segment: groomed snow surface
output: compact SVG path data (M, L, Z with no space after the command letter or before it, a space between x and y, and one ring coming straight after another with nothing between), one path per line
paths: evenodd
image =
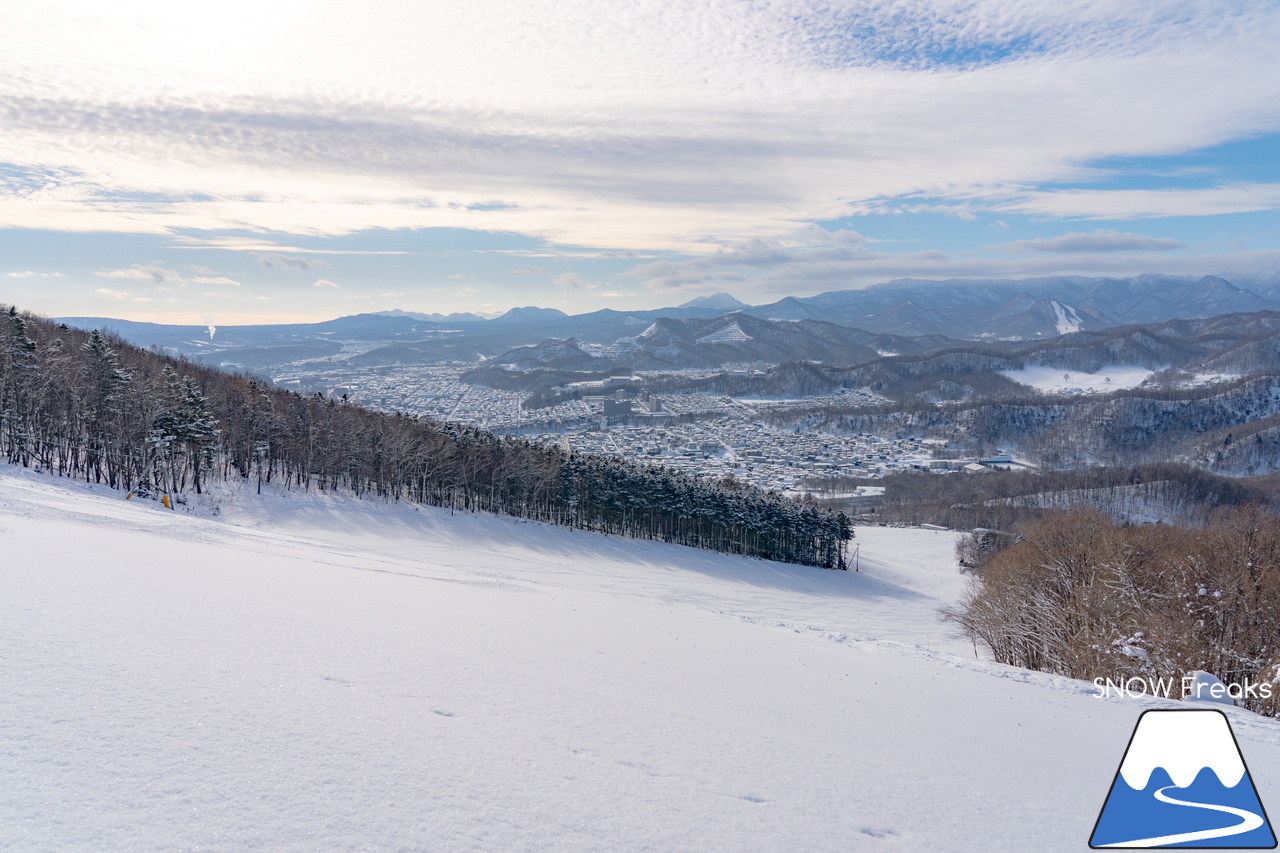
M1002 375L1016 382L1047 393L1099 394L1137 387L1155 372L1142 366L1126 365L1112 365L1104 367L1093 373L1042 366L1031 366L1016 370L1001 371Z
M495 518L305 494L221 494L174 513L95 487L0 466L0 849L20 851L1008 851L1083 850L1141 710L1185 705L1160 700L1095 698L1094 686L983 662L936 621L935 608L963 591L948 532L858 528L862 572L832 572L730 557ZM1227 708L1264 805L1280 812L1280 724Z

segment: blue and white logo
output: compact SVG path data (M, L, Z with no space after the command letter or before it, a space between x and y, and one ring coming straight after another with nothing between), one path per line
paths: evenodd
M1149 710L1141 715L1091 837L1090 848L1162 848L1169 847L1259 849L1275 849L1277 842L1224 712L1213 710Z

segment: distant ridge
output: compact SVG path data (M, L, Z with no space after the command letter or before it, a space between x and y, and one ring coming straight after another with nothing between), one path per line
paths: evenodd
M720 292L707 296L699 297L677 306L679 308L708 308L729 311L752 307L748 304L743 302L724 292Z
M569 316L564 312L557 309L531 306L513 308L489 322L506 324L542 322L561 319Z
M461 323L482 322L487 318L468 312L457 312L446 315L435 313L427 313L393 309L369 313L381 316L398 317L406 317L418 320L432 322Z

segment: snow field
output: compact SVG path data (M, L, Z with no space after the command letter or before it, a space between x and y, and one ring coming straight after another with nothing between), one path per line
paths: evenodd
M1093 373L1042 366L1031 366L1016 370L1001 371L1001 374L1014 381L1047 392L1106 393L1112 391L1137 387L1155 372L1135 365L1108 365Z
M196 516L167 512L100 489L0 467L0 850L785 851L1083 850L1139 711L1175 702L1094 699L1091 685L981 662L934 620L934 609L962 591L948 533L859 527L862 573L826 572L480 516L311 495L220 494L195 506ZM1280 801L1280 725L1228 708L1264 804Z

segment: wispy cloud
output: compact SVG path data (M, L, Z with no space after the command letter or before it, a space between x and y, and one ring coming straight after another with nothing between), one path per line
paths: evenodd
M59 272L39 272L27 270L28 271L18 271L8 272L4 274L5 277L14 278L59 277L63 277L63 273Z
M1270 87L1280 18L1268 4L1189 0L1150 4L1045 0L895 0L851 5L795 0L677 4L652 0L513 0L407 8L390 0L372 0L353 29L338 3L298 19L279 8L233 39L162 8L144 16L20 4L0 35L0 160L29 176L0 191L0 226L200 233L222 230L314 236L384 228L460 227L534 234L556 242L610 250L696 251L711 242L782 237L804 222L833 220L883 200L930 198L956 203L954 215L1006 210L1075 218L1190 214L1276 208L1278 193L1267 183L1208 185L1194 192L1058 189L1066 182L1097 174L1103 161L1177 154L1277 130L1280 120ZM320 262L257 249L272 269L314 271Z
M1068 232L1057 237L1026 239L996 245L989 248L1007 253L1018 254L1033 252L1068 254L1084 254L1104 252L1143 251L1168 251L1187 248L1187 244L1177 240L1132 233L1124 233L1107 229L1098 229L1090 233Z
M240 282L229 277L218 275L199 275L188 278L177 271L165 265L160 260L149 264L136 264L129 268L95 271L93 275L103 278L129 280L154 285L156 290L169 290L168 285L181 285L194 284L240 286ZM198 267L203 270L208 268Z
M730 283L737 293L798 293L859 287L897 278L945 279L950 278L1015 278L1070 274L1093 275L1130 275L1153 271L1190 275L1248 273L1280 263L1280 250L1248 250L1227 255L1217 254L1178 255L1174 261L1168 255L1144 252L1126 253L1101 252L1045 256L1029 254L1021 256L992 258L930 250L902 253L864 251L837 257L825 252L800 249L785 251L771 258L770 263L738 268L716 264L713 259L730 254L640 265L625 274L642 279L643 286L654 291L707 291Z
M565 273L553 277L553 283L557 286L563 288L580 290L589 289L596 289L597 285L581 278L581 276L575 273Z
M164 266L136 264L132 267L125 269L95 271L94 275L104 278L130 280L153 284L178 283L186 282L185 278L176 271Z
M322 278L314 282L313 287L320 288L338 288L339 285L331 281Z
M283 254L274 252L251 252L250 254L263 268L305 272L333 268L330 263L322 259L310 259L299 256L287 256Z
M1006 200L993 200L993 204L1009 211L1059 218L1132 219L1177 216L1211 216L1280 209L1280 182L1272 182L1177 189L1067 189L1021 193Z

